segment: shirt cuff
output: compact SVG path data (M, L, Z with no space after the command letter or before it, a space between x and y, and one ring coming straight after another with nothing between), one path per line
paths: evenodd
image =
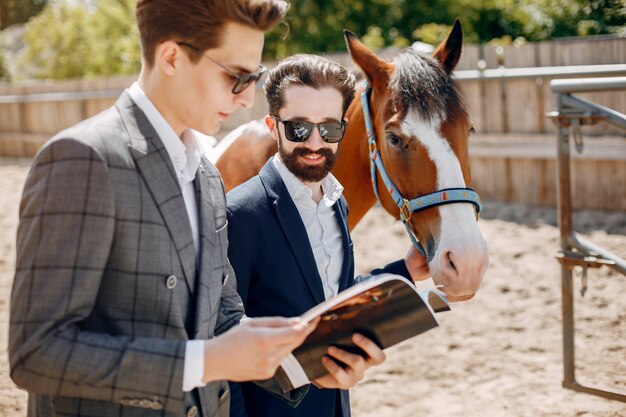
M186 342L183 379L183 391L186 392L193 390L195 388L202 387L206 385L203 381L204 361L204 346L205 342L202 340L191 340Z

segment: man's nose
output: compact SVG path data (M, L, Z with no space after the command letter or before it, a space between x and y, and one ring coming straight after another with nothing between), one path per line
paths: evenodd
M250 108L253 106L255 97L256 89L256 84L253 83L241 92L235 95L235 102L242 107L246 108Z
M310 135L305 142L305 146L315 150L320 148L324 146L325 144L319 132L319 128L318 126L314 126Z

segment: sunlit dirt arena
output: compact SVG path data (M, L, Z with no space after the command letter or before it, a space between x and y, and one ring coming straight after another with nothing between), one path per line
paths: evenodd
M473 300L452 306L452 312L440 314L440 327L388 350L386 364L368 372L367 377L351 394L354 417L481 416L626 416L626 404L568 390L561 388L562 373L560 268L554 257L559 245L555 209L487 203L479 225L490 245L490 265L481 290ZM577 378L583 382L606 386L626 392L626 278L607 269L589 270L589 288L584 298L579 295L580 281L575 281ZM14 386L8 375L7 355L8 309L15 257L15 237L19 200L29 161L0 158L0 370L0 417L25 416L26 394ZM378 207L369 212L353 233L357 271L361 273L403 256L409 245L404 229ZM596 243L626 258L626 213L584 211L575 217L576 227Z

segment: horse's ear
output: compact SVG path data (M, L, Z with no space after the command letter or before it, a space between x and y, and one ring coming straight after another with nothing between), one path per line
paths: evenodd
M462 52L463 36L463 31L459 19L456 19L455 23L451 31L446 40L441 43L436 49L433 55L436 59L440 61L447 72L451 73L458 63Z
M374 89L386 89L393 70L393 65L381 59L359 40L355 34L348 30L344 29L344 36L348 50L353 60L361 69L366 75Z

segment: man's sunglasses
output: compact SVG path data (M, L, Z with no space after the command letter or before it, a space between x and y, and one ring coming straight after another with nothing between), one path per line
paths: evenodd
M302 121L290 121L282 120L277 116L273 116L276 121L282 123L284 127L285 135L286 139L292 142L303 142L307 140L316 126L321 137L326 143L337 143L341 141L345 133L346 125L346 121L332 121L320 123L313 123Z
M231 90L234 95L236 95L242 92L252 84L257 82L260 80L267 70L266 66L260 65L258 71L251 73L238 74L230 70L226 67L209 56L205 54L203 56L211 61L223 69L228 74L236 80L235 84ZM202 52L200 49L186 42L177 42L177 44L190 48L198 53Z

